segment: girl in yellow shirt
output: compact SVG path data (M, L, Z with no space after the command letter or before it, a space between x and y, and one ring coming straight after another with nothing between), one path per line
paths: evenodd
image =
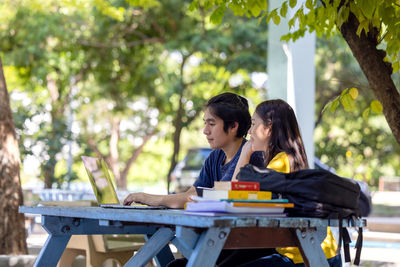
M255 151L264 151L265 155L265 164L268 168L285 173L304 169L308 169L307 158L296 118L293 109L282 99L264 101L258 105L252 117L252 123L249 132L251 136L250 140L244 145L233 176L232 180L236 180L236 177L241 167L248 163L251 155ZM285 248L276 248L277 253L253 261L239 266L305 266L298 247L287 247ZM328 226L327 236L321 245L330 266L335 267L342 266L340 255L336 255L337 244Z

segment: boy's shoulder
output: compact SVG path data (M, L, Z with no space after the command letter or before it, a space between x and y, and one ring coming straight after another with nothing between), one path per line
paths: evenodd
M225 157L225 152L224 154L223 150L218 148L219 149L213 149L212 151L207 158L206 161L208 160L209 162L210 160L213 161L218 160Z

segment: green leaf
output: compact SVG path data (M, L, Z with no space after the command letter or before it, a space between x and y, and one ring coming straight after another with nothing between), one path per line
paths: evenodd
M288 23L289 29L292 29L294 26L296 22L296 18L294 17L290 19Z
M370 21L366 19L365 19L361 21L358 28L356 33L357 33L358 36L360 36L363 29L366 35L369 31L369 25Z
M192 1L189 6L189 10L192 11L197 10L195 9L199 9L199 3L195 1Z
M307 7L305 8L311 9L309 10L313 9L313 0L306 0L305 6Z
M262 14L263 15L258 18L258 25L260 25L262 21L265 17L265 15L266 17L268 13L266 12L265 12Z
M282 5L280 9L280 14L282 17L286 17L288 9L288 5L286 0Z
M280 16L277 14L273 16L272 19L276 26L277 25L280 23Z
M347 88L341 92L341 96L343 96L348 93L349 89Z
M343 106L346 111L350 111L354 110L354 106L355 104L354 100L351 96L350 94L345 94L340 97L340 100Z
M125 9L121 7L118 8L111 5L108 1L102 0L95 0L94 2L97 9L103 14L118 21L122 22L124 19Z
M349 91L349 93L354 100L358 97L358 91L357 89L353 87L353 89L352 87Z
M350 9L346 6L342 6L339 10L337 18L337 27L340 28L344 22L346 22L348 19Z
M271 11L266 20L268 23L269 23L271 19L275 22L275 17L279 15L278 14L277 9L275 9Z
M370 104L371 110L375 113L377 114L381 114L383 110L383 107L381 103L377 100L373 100Z
M210 21L214 24L219 24L221 23L224 16L226 10L226 6L225 5L221 5L213 11L210 17Z
M240 5L235 2L232 2L228 4L228 6L233 12L235 16L241 16L245 14L246 13L246 9L241 5Z
M368 117L370 112L370 108L368 108L364 110L362 114L363 119L366 120L367 120Z
M334 113L337 108L338 107L340 103L339 101L339 97L335 98L331 103L330 108L331 113Z
M343 0L333 0L332 7L336 9L337 9L342 1Z
M359 20L364 17L363 16L363 14L362 16L361 11L360 9L353 0L352 2L351 0L350 5L350 10Z
M375 10L375 6L377 1L375 0L361 0L363 1L358 1L358 5L359 5L363 14L367 19L371 19Z
M400 66L400 62L398 61L394 62L392 65L393 69L393 73L395 73L399 71Z
M267 9L267 2L264 0L249 0L248 3L248 8L252 15L255 17L259 16L262 11Z
M331 108L332 104L332 101L329 101L324 107L321 112L323 114L326 110Z
M289 5L292 9L293 8L296 6L297 2L297 0L289 0Z
M339 96L334 99L328 102L324 107L322 111L323 114L327 108L328 109L329 109L331 113L334 113L339 104Z

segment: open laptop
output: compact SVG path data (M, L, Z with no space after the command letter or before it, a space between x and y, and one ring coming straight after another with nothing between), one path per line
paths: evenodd
M141 209L165 209L165 206L151 206L142 204L134 203L128 206L122 205L118 198L117 194L114 187L109 168L104 160L105 159L93 157L83 156L81 158L84 164L86 170L94 192L97 201L100 207L108 208Z

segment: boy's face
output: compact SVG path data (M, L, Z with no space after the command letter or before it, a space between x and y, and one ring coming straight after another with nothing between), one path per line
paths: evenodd
M223 120L218 117L213 115L208 108L205 111L203 119L205 124L203 131L204 135L205 134L211 148L215 149L218 148L223 148L228 145L235 140L236 133L237 127L232 128L228 128L228 134L223 130L224 124Z

